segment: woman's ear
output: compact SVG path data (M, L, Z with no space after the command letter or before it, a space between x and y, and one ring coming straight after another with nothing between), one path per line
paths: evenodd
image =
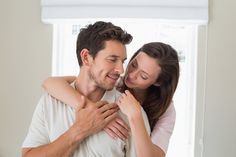
M161 86L160 85L160 83L154 83L153 85L157 87Z
M92 60L92 58L90 54L89 55L89 50L84 48L84 49L81 50L80 54L83 65L87 66L90 65L90 64Z

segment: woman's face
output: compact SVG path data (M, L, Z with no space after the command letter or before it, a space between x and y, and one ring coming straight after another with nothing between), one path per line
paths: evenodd
M127 69L124 81L127 87L135 89L146 89L152 85L156 83L157 78L158 78L161 71L161 67L159 65L157 60L156 59L149 56L145 53L144 52L140 52L129 64L127 68Z

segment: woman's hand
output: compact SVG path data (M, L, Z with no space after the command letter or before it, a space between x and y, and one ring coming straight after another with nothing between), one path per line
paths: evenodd
M129 128L127 124L118 116L108 124L104 129L105 132L114 139L121 138L119 139L124 140L128 138L129 134Z
M117 102L116 102L120 109L129 119L137 116L141 114L141 108L140 104L131 93L127 90L126 89L125 93L124 93L119 97Z

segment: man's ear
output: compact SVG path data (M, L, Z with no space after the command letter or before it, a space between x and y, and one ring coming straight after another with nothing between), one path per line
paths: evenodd
M91 55L89 54L89 50L84 48L85 49L82 49L80 53L81 59L83 63L83 65L88 66L86 65L90 65L90 64L93 59Z

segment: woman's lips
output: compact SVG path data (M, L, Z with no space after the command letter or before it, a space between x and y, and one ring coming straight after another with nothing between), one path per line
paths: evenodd
M129 84L134 84L132 80L128 77L126 77L126 82Z

